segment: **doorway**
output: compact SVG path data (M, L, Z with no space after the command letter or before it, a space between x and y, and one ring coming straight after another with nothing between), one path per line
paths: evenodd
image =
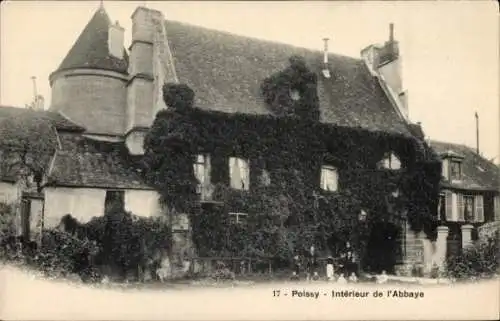
M386 222L378 222L373 225L368 240L366 251L363 260L363 269L368 272L376 273L380 273L384 270L388 273L394 273L395 265L401 260L402 252L401 235L402 233L401 228L392 223Z

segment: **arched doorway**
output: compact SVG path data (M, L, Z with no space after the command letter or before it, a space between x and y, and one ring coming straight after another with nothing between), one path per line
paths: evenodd
M379 222L374 224L369 235L366 251L362 263L364 271L375 273L379 273L384 270L388 273L394 273L394 268L400 259L401 253L401 228L392 223L386 222Z

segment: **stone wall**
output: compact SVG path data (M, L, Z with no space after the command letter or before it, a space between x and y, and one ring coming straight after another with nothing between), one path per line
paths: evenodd
M122 135L125 130L125 117L127 100L126 77L120 74L114 72L81 69L64 72L54 77L52 84L52 98L50 110L59 111L76 123L85 127L89 133L109 134Z

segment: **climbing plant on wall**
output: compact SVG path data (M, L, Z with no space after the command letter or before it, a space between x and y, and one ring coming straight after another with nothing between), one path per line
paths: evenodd
M318 122L318 103L315 86L316 82L314 74L308 71L300 58L294 57L290 67L264 80L262 86L263 95L272 113L268 115L232 114L198 109L192 106L194 96L189 88L183 85L165 85L166 101L171 108L159 113L145 141L146 153L144 159L145 173L169 205L190 213L195 243L201 255L253 255L277 257L287 260L298 250L304 249L313 243L325 249L332 238L340 242L349 241L362 248L372 225L379 221L389 221L399 224L407 219L414 230L424 229L432 238L435 223L433 208L437 199L440 176L440 163L421 152L416 138L352 128L344 128ZM216 188L220 206L196 206L196 181L193 171L194 156L199 153L211 154L211 179ZM235 156L250 160L250 191L241 191L228 188L229 176L228 158ZM333 164L339 171L339 191L331 193L319 189L320 168L323 163ZM377 169L377 164L387 150L395 150L404 164L404 170ZM245 226L230 224L227 215L228 211L249 213ZM293 102L286 101L285 97L290 89L299 88L303 95ZM270 174L270 184L261 184L260 177L264 170ZM359 214L362 210L369 214L366 219L360 220ZM173 98L167 95L179 95Z

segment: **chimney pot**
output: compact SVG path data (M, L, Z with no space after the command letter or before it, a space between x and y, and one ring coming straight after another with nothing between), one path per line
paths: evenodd
M328 64L328 44L329 38L323 38L324 44L324 63L325 65ZM326 69L326 66L325 67Z

